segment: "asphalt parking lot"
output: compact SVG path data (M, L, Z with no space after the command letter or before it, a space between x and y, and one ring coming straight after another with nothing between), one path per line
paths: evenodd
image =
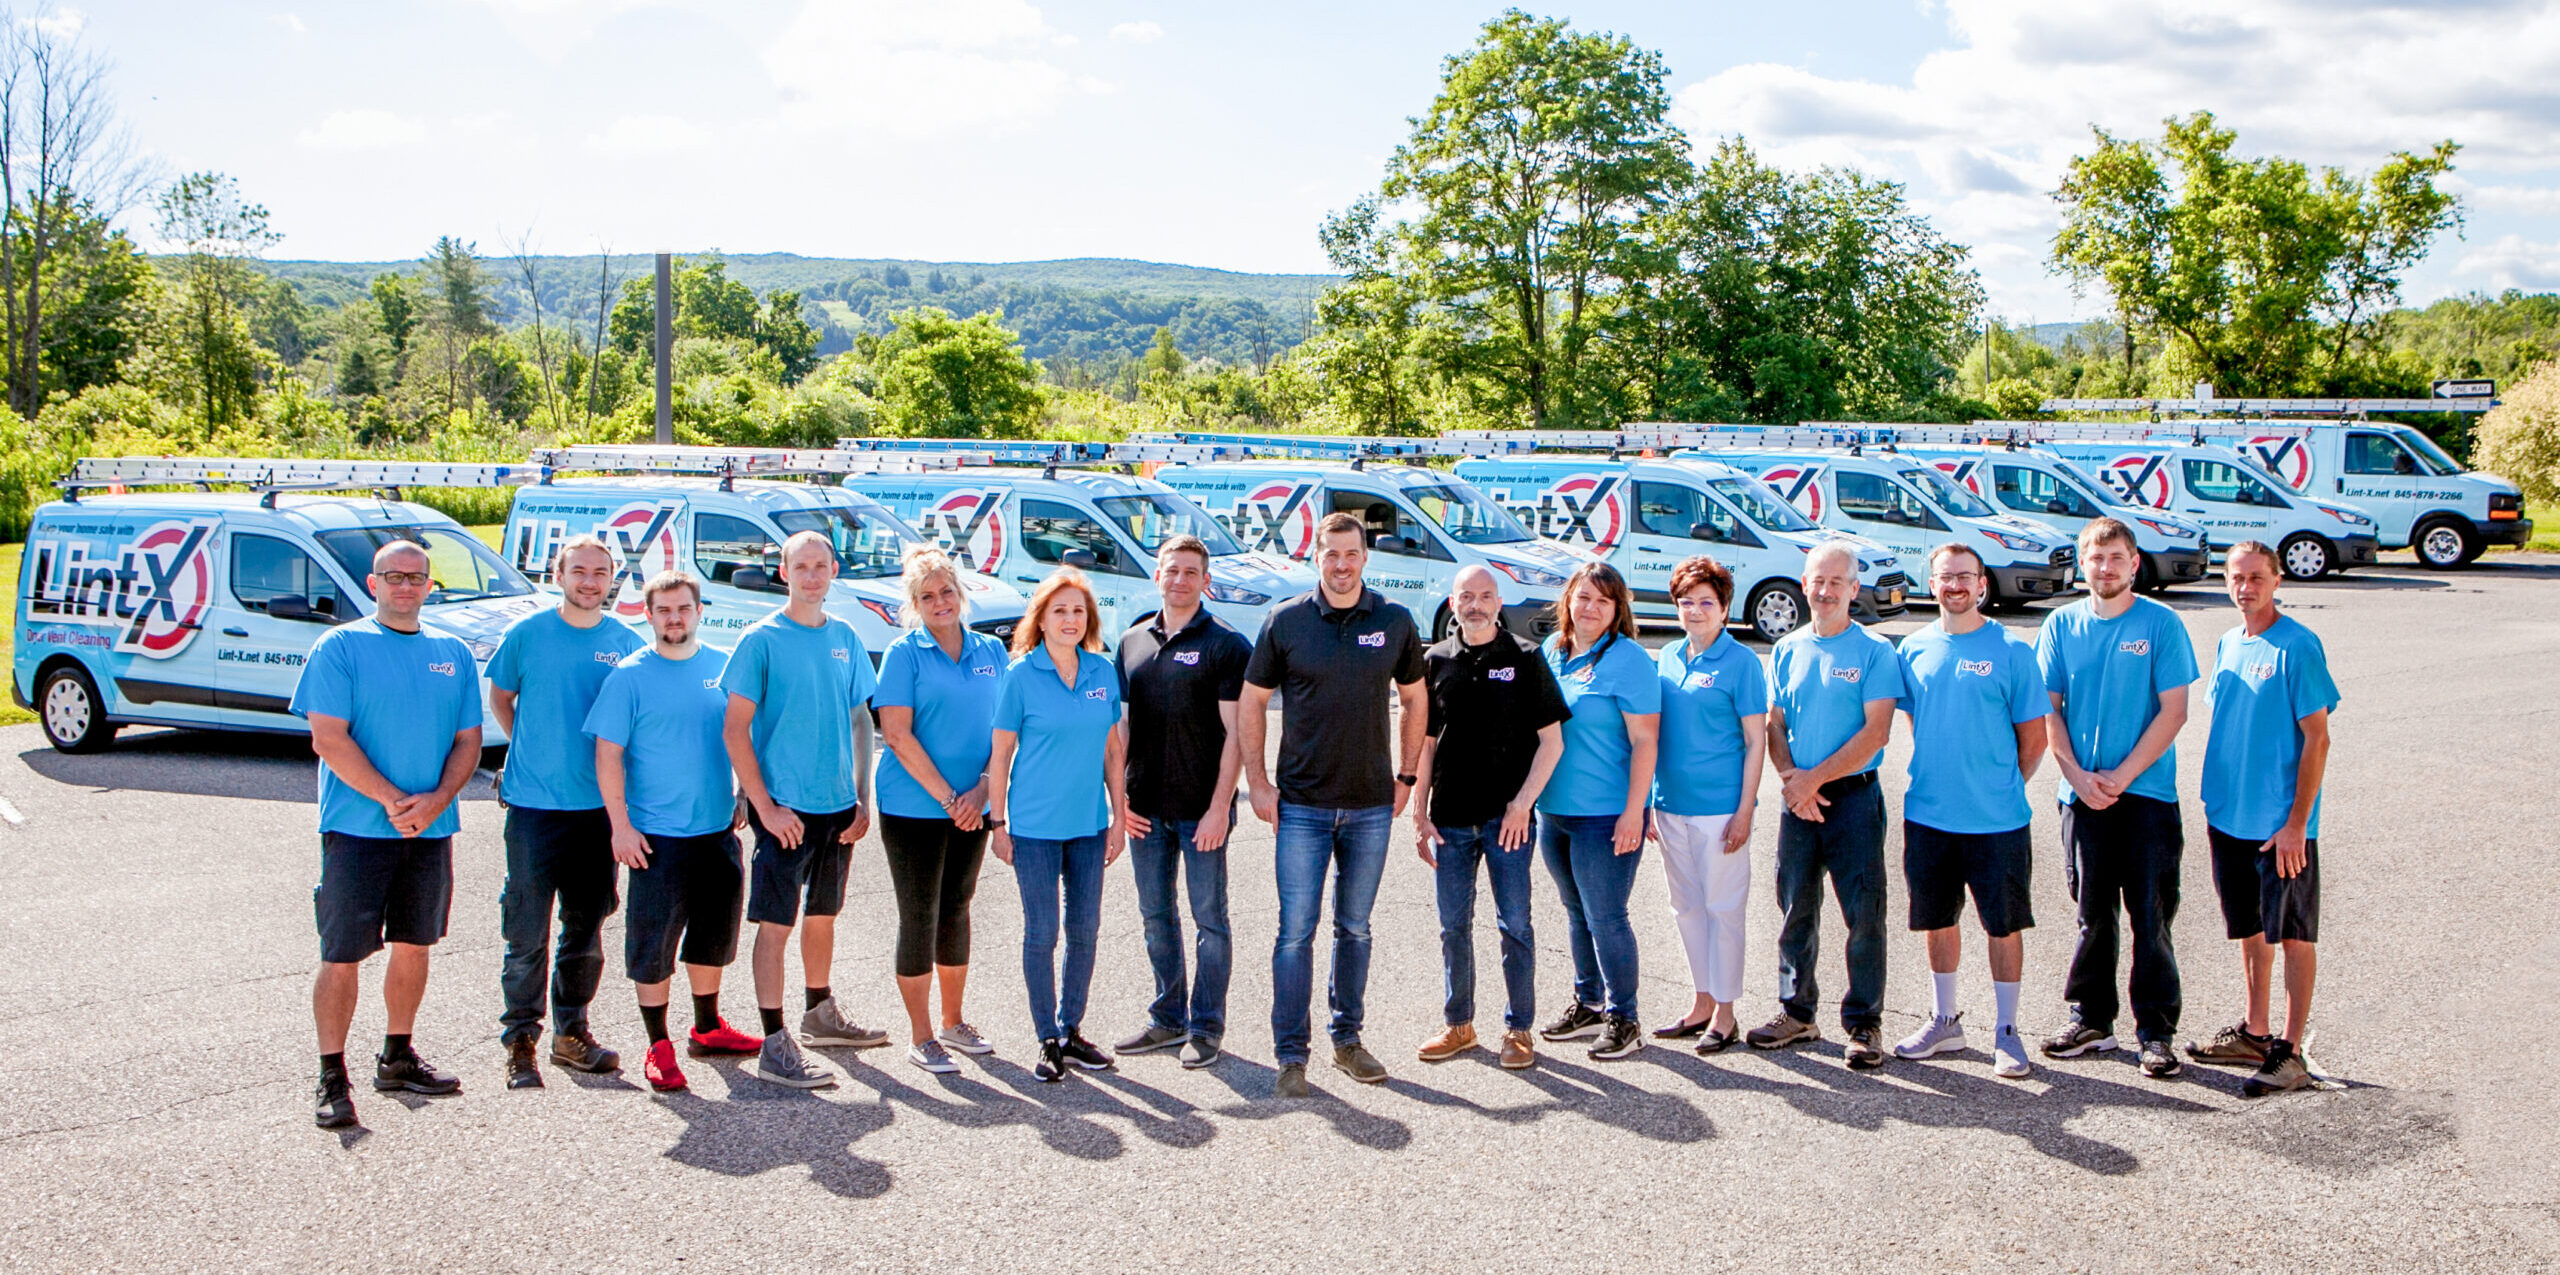
M1502 1072L1487 1053L1427 1066L1412 1051L1439 1023L1440 967L1431 881L1401 824L1378 907L1367 1039L1394 1075L1374 1088L1319 1067L1310 1100L1270 1099L1271 831L1248 821L1231 853L1237 960L1226 1061L1194 1073L1157 1054L1057 1086L1033 1083L1012 876L991 860L981 886L969 1016L1000 1048L946 1079L909 1067L898 1049L823 1052L845 1080L815 1094L769 1087L736 1065L687 1060L692 1093L654 1097L636 1082L641 1033L612 928L596 1029L632 1061L629 1079L551 1076L544 1091L505 1091L496 1036L501 813L481 783L464 809L454 916L417 1030L422 1051L466 1079L462 1097L397 1100L357 1088L364 1129L332 1135L309 1124L313 763L298 742L135 731L103 756L57 756L30 725L0 732L0 1182L0 1264L12 1269L1078 1269L1446 1269L1565 1262L1745 1268L2546 1269L2560 1266L2560 1105L2536 1035L2560 1000L2560 871L2552 789L2560 739L2560 558L2502 554L2468 573L2428 574L2403 561L2283 595L2326 640L2343 694L2324 816L2324 944L2312 1056L2339 1088L2244 1101L2236 1071L2145 1081L2127 1053L2048 1064L2024 1084L1994 1080L1983 1050L1862 1074L1842 1067L1833 1014L1822 1045L1775 1055L1652 1047L1614 1064L1551 1048L1535 1071ZM2194 784L2204 739L2201 707L2181 755L2189 844L2179 939L2187 1034L2206 1034L2239 1015L2238 955L2219 935ZM858 1020L901 1023L888 974L893 913L876 839L858 859L833 982ZM2050 803L2040 800L2023 1029L2056 1027L2072 931ZM1150 985L1126 867L1111 874L1089 1034L1106 1042L1139 1026ZM1680 1013L1690 992L1659 869L1646 863L1635 902L1649 1020ZM1745 1020L1771 1012L1775 985L1774 800L1758 819ZM1897 838L1887 1039L1909 1030L1929 1004L1921 944L1902 930ZM1541 868L1536 892L1542 1020L1569 983L1563 921ZM2171 593L2204 658L2233 615L2217 589ZM1478 927L1480 1030L1499 1026L1490 901ZM1967 936L1968 1018L1991 1017L1979 935ZM743 948L723 1001L733 1021L754 1019ZM378 959L352 1043L379 1040ZM1842 987L1836 917L1826 921L1825 989ZM1897 806L1907 741L1897 738L1886 769Z

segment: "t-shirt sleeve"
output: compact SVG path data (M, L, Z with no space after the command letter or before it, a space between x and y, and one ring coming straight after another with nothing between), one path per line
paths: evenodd
M2340 701L2340 695L2328 667L2324 646L2315 635L2310 635L2302 645L2289 653L2287 661L2288 679L2294 717L2297 721L2316 712L2334 709Z
M1537 686L1537 707L1535 729L1572 720L1573 713L1550 666L1542 658L1526 663L1523 667L1531 670Z
M1620 657L1613 652L1613 658L1621 661L1620 679L1623 685L1618 697L1623 712L1640 715L1659 714L1663 705L1662 682L1654 663L1639 647Z
M1863 701L1870 703L1880 700L1900 700L1904 693L1902 666L1896 648L1879 638L1874 644L1877 649L1867 657L1866 672L1862 675Z
M2068 693L2068 669L2061 655L2057 627L2057 617L2048 619L2039 630L2035 648L2036 661L2043 686L2048 695Z
M1744 663L1734 696L1735 709L1738 716L1765 715L1770 705L1768 678L1757 657L1753 656Z
M1413 684L1423 678L1425 646L1421 643L1416 626L1409 615L1401 627L1401 645L1392 680L1400 686Z
M2153 662L2155 692L2162 693L2191 684L2198 679L2198 668L2192 641L2183 624L2174 613L2163 608L2164 614L2155 626L2158 657Z
M859 709L873 698L879 680L866 647L859 636L847 626L848 654L853 669L850 689L853 708Z
M491 660L486 674L493 689L514 693L521 689L523 651L528 644L527 631L528 625L520 624L509 629Z
M1903 688L1897 700L1897 711L1908 713L1915 711L1914 680L1911 675L1911 664L1915 656L1910 642L1907 638L1905 643L1896 649L1895 657Z
M307 718L317 713L351 721L353 715L353 681L346 656L349 642L325 637L314 648L299 677L289 708L293 714Z
M1439 738L1445 729L1446 717L1439 666L1426 656L1426 735L1431 738Z
M1218 652L1219 665L1216 698L1222 702L1234 702L1240 699L1246 668L1252 658L1253 648L1238 633L1221 643Z
M454 691L457 698L456 734L463 730L480 728L483 724L483 699L473 658L468 646L458 640L448 640L448 647L458 674Z
M1286 657L1277 638L1277 621L1279 612L1275 611L1267 617L1253 648L1243 675L1243 681L1264 689L1276 689L1281 685L1286 667Z
M760 704L764 697L766 662L762 632L750 630L738 643L720 678L720 686L723 691Z
M889 647L878 670L876 686L870 699L875 707L917 707L917 662L913 656L914 647L912 643L901 641Z
M618 669L604 680L584 723L583 732L591 737L626 747L632 737L633 684L637 676L626 669Z
M2022 642L2014 642L2009 662L2008 689L2012 724L2017 725L2037 721L2051 714L2051 702L2036 666L2035 653Z
M992 728L1020 734L1025 721L1025 707L1022 688L1023 670L1029 667L1027 663L1009 667L1000 678L998 699Z

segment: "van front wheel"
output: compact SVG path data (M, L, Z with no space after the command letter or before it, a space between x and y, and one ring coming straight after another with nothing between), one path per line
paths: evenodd
M2478 551L2473 544L2473 537L2458 523L2450 519L2439 518L2422 525L2412 540L2420 565L2433 570L2452 570L2466 565L2477 556Z
M2336 555L2327 540L2309 533L2298 533L2285 540L2279 548L2279 559L2286 577L2296 581L2311 581L2320 579L2333 569Z
M49 670L40 681L36 698L41 724L49 743L57 750L70 755L100 752L111 743L119 727L107 720L102 699L92 679L80 665L68 664Z
M1794 583L1782 580L1771 580L1763 583L1751 596L1746 606L1745 615L1752 632L1764 641L1772 643L1805 624L1809 611L1804 595Z

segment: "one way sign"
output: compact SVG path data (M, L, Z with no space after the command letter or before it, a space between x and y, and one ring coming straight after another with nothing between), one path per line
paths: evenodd
M2466 398L2496 398L2496 381L2489 379L2446 379L2431 382L2432 397L2443 399Z

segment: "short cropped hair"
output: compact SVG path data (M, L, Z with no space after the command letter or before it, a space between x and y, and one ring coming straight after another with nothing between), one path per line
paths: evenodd
M2226 554L2226 570L2242 556L2252 554L2263 556L2278 573L2282 574L2282 561L2276 549L2262 541L2251 539L2237 542L2230 547Z
M564 570L569 556L574 552L593 550L603 554L609 567L619 569L621 562L620 554L612 545L599 536L591 533L580 533L563 541L556 550L550 565L551 572L555 577Z
M1987 566L1977 551L1968 545L1959 542L1949 541L1940 544L1931 549L1927 559L1928 565L1933 573L1941 558L1949 555L1960 554L1970 557L1974 561L1977 572L1985 570Z
M1197 555L1204 572L1208 569L1211 555L1204 541L1197 536L1186 533L1177 533L1166 538L1161 544L1157 552L1159 563L1166 557L1176 553L1191 553Z
M1700 554L1685 558L1675 566L1669 580L1668 593L1675 602L1702 583L1711 588L1717 598L1720 609L1730 610L1733 592L1733 578L1730 570L1708 555Z
M2138 543L2128 525L2110 516L2101 516L2091 520L2083 526L2077 537L2078 553L2083 559L2098 545L2114 542L2120 543L2126 551L2139 554Z
M1341 510L1325 516L1317 525L1316 534L1319 545L1323 538L1336 533L1348 532L1362 536L1364 548L1366 544L1366 525L1355 515Z
M689 590L698 606L703 598L699 580L690 573L679 570L666 570L654 575L642 588L642 603L645 610L653 605L655 597L660 594L680 589Z

